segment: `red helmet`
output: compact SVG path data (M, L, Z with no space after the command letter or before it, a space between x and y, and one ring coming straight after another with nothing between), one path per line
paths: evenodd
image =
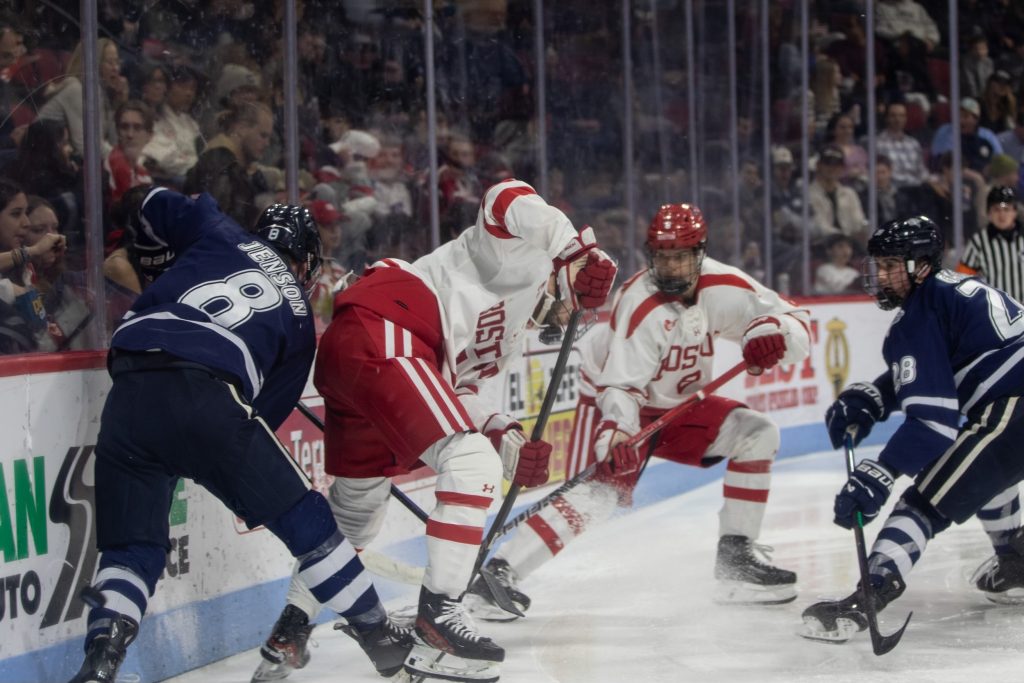
M683 249L703 246L707 238L707 228L701 211L697 206L688 204L666 204L661 206L653 218L648 229L646 245L649 251L664 249Z

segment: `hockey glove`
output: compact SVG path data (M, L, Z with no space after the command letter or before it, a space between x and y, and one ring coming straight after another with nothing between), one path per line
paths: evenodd
M582 308L589 309L599 308L604 304L611 290L617 271L617 266L605 253L598 249L594 249L588 253L586 263L576 276L573 285L579 304Z
M620 430L614 422L604 421L599 426L594 448L598 463L598 473L603 478L609 478L619 476L625 476L636 472L640 465L640 457L636 447L625 444L629 437L627 433Z
M858 524L857 513L860 512L865 524L875 518L888 499L893 486L894 477L883 465L871 460L864 460L859 463L842 489L836 497L834 505L834 523L846 529L851 529Z
M781 325L778 319L772 316L762 316L754 319L748 326L741 340L743 358L748 367L748 373L752 375L761 375L763 371L776 365L783 357L786 351L786 344Z
M504 416L493 416L488 421L487 426L498 426L484 433L489 438L500 456L503 468L503 476L506 480L524 487L538 486L547 482L549 475L548 468L552 445L543 441L528 441L520 424Z
M840 393L836 400L826 411L825 420L832 446L837 449L842 445L847 428L854 424L857 428L854 438L854 447L861 442L870 432L874 424L885 419L885 409L882 395L876 386L869 382L858 382L850 385Z

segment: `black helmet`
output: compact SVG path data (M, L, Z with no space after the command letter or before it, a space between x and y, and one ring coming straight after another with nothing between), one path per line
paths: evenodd
M990 209L996 205L1005 203L1014 206L1017 200L1017 194L1013 187L1007 186L995 186L988 192L986 203L986 210Z
M884 310L890 310L902 304L903 299L890 290L883 290L878 284L875 260L880 257L898 257L904 259L912 290L916 285L913 275L924 265L931 265L931 273L938 272L942 267L944 241L940 230L932 220L924 216L916 216L910 218L891 221L876 230L868 241L867 250L870 257L865 265L864 286L866 292L876 297L879 306Z
M307 265L302 284L308 291L311 285L318 279L321 265L321 242L318 229L310 212L305 207L278 203L270 206L263 211L256 223L255 232L282 255L291 258L295 263Z

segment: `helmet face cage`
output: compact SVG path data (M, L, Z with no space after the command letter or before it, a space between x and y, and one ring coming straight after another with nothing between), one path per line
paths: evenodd
M561 320L568 320L569 315L574 311L568 302L556 299L552 303L545 316L539 331L539 339L541 343L548 345L557 345L562 343L566 329ZM579 341L587 331L591 329L598 321L599 317L598 311L593 309L579 309L580 317L576 329L573 342Z
M707 229L701 210L697 206L686 204L666 204L661 206L649 225L645 247L648 257L648 265L656 285L661 292L675 296L685 293L693 284L699 275L702 262L706 251ZM670 277L659 274L654 264L655 253L662 250L686 250L694 250L696 258L695 269L692 278Z
M297 264L302 264L306 266L302 281L303 286L308 292L319 277L321 265L321 242L318 229L308 209L300 206L281 204L274 204L264 211L257 222L255 232L281 253L288 256Z
M907 295L917 287L916 274L929 265L931 274L941 269L944 246L942 235L935 223L926 217L919 216L911 218L891 221L877 230L868 241L868 255L863 268L863 285L866 292L875 297L880 309L890 310L902 304L907 296L898 294L892 287L882 287L878 279L879 268L878 259L885 257L900 258L905 263L904 275L908 280Z

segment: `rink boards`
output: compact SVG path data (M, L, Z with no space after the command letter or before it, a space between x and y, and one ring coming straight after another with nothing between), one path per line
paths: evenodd
M77 669L85 626L85 608L76 595L95 573L92 454L109 380L101 353L78 353L0 360L0 433L4 434L0 469L0 683L65 680ZM184 481L177 489L170 512L172 546L165 574L152 601L138 641L130 650L128 670L141 672L142 681L157 681L259 644L281 608L291 561L281 545L263 529L250 530L198 485ZM812 353L805 363L735 380L720 392L770 413L783 429L782 457L827 448L821 417L837 388L856 380L871 379L882 371L879 352L890 317L864 298L845 298L805 303L812 317ZM491 385L492 400L523 420L527 430L538 412L556 351L531 338L526 355ZM318 489L331 482L323 471L323 446L320 431L296 411L277 433ZM578 357L574 354L559 390L546 434L556 448L552 482L561 479L577 393ZM394 503L376 549L423 564L422 523ZM422 508L432 508L432 477L421 469L396 481ZM723 342L716 347L716 370L726 369L739 360L739 349ZM697 470L669 468L681 487ZM320 399L308 388L307 403L322 414ZM377 585L386 600L390 583L381 580ZM665 483L664 496L672 496L673 484ZM877 443L890 429L871 435Z

